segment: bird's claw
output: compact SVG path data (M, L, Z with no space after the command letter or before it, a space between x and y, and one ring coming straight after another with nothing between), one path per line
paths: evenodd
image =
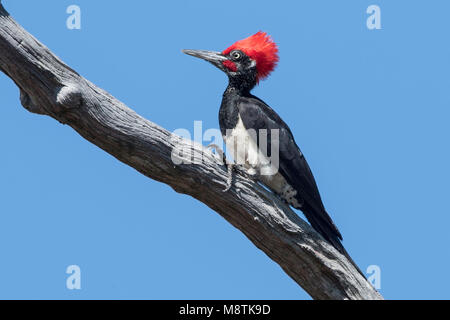
M211 144L206 147L209 149L215 149L216 151L219 155L220 159L222 162L219 164L225 164L227 167L227 173L226 188L221 192L228 192L231 188L233 184L233 172L235 165L235 164L227 162L226 157L224 152L218 145L214 144Z
M227 169L227 176L226 187L223 191L224 193L229 191L231 188L233 184L233 171L235 167L236 166L232 163L226 163Z

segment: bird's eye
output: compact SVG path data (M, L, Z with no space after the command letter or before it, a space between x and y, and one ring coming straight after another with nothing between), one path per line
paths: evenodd
M242 54L238 51L233 51L232 53L231 51L231 56L233 59L234 60L239 60L242 56Z

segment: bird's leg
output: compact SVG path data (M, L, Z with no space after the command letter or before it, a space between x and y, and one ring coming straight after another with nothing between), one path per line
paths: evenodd
M223 192L227 192L231 189L233 182L233 171L235 167L235 164L233 163L229 163L225 162L225 164L227 167L227 176L226 187L223 191Z
M235 167L235 163L228 163L224 152L218 145L214 144L211 144L206 147L211 150L215 149L221 159L221 164L225 164L227 167L227 175L226 188L222 192L226 192L230 190L232 186L233 175L233 171Z

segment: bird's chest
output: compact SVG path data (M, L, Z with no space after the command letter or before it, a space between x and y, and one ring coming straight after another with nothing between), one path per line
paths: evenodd
M243 166L249 170L251 174L259 174L262 167L270 162L270 159L258 148L257 141L257 131L251 128L246 128L239 114L238 115L234 127L231 129L226 129L224 137L228 154L231 155L235 163Z

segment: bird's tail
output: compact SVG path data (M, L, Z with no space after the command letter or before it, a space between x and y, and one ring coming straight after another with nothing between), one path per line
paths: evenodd
M354 261L343 246L341 242L340 244L340 249L335 247L338 251L344 255L356 269L363 277L364 278L366 279L366 276L359 267Z
M343 239L339 231L325 210L319 214L316 214L313 208L309 206L306 202L301 209L310 223L313 228L324 237L326 241L330 243L336 249L347 258L363 277L366 278L365 274L361 270L358 266L350 256L342 244L341 240Z

